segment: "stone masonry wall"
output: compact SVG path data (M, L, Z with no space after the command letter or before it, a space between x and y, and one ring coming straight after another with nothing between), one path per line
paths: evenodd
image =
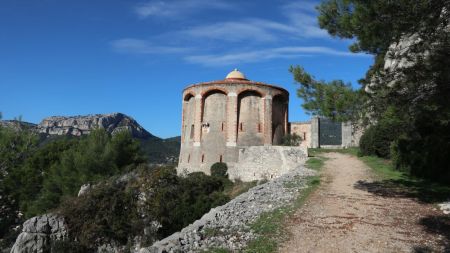
M305 147L310 147L311 145L311 123L309 122L291 122L290 125L290 133L292 134L296 134L302 138L302 140L300 144L300 146Z
M239 155L238 162L229 168L228 172L230 179L234 180L238 179L244 181L248 181L268 179L268 180L280 177L280 176L297 167L303 165L306 160L308 155L306 147L271 146L252 146L248 147L243 147L239 149Z

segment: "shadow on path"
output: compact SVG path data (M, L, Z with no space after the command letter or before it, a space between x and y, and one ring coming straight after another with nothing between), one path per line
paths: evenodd
M384 180L371 182L363 181L359 181L353 186L357 189L369 192L375 195L390 198L409 198L424 204L433 204L448 201L450 197L450 187L439 185L422 180L402 179L388 180ZM428 215L420 219L418 223L429 233L434 234L437 236L443 237L445 252L450 252L450 215L445 215L439 212L441 214L432 215ZM417 246L414 248L414 252L419 253L434 252L427 247Z
M450 198L450 187L444 186L439 185L425 181L420 180L400 179L390 179L388 180L384 180L372 182L362 181L357 182L354 187L361 190L367 191L376 195L385 197L389 197L410 198L415 199L422 203L438 203L446 201Z

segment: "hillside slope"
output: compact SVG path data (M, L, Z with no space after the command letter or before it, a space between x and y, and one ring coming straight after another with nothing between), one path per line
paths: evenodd
M135 120L131 117L122 113L113 113L109 114L98 114L70 116L53 116L45 118L38 124L14 120L0 120L0 126L11 128L15 130L22 130L26 129L38 133L42 144L64 137L80 137L89 134L93 129L101 128L112 134L125 130L130 132L132 136L141 142L142 149L151 164L176 164L178 158L180 147L180 137L175 137L163 139L153 135L146 130Z

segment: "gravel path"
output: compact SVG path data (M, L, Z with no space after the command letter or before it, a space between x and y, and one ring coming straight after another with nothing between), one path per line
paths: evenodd
M326 157L330 158L325 164L323 183L319 189L311 195L304 207L298 210L287 223L290 239L282 244L279 251L284 253L301 252L448 252L447 237L426 226L427 221L443 216L433 205L420 203L416 200L400 196L392 197L385 197L371 193L363 186L372 181L374 177L370 170L363 162L352 156L336 153L327 153Z

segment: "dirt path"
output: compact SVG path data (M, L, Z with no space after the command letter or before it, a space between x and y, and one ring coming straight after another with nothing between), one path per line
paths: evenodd
M330 159L326 161L322 186L307 200L307 202L287 223L290 239L282 244L279 251L288 253L297 252L443 252L447 249L444 244L445 236L440 235L426 226L427 219L443 215L431 205L420 203L414 199L403 197L385 197L370 192L364 187L365 183L373 181L373 175L370 170L363 162L352 156L336 153L329 153L325 155Z

